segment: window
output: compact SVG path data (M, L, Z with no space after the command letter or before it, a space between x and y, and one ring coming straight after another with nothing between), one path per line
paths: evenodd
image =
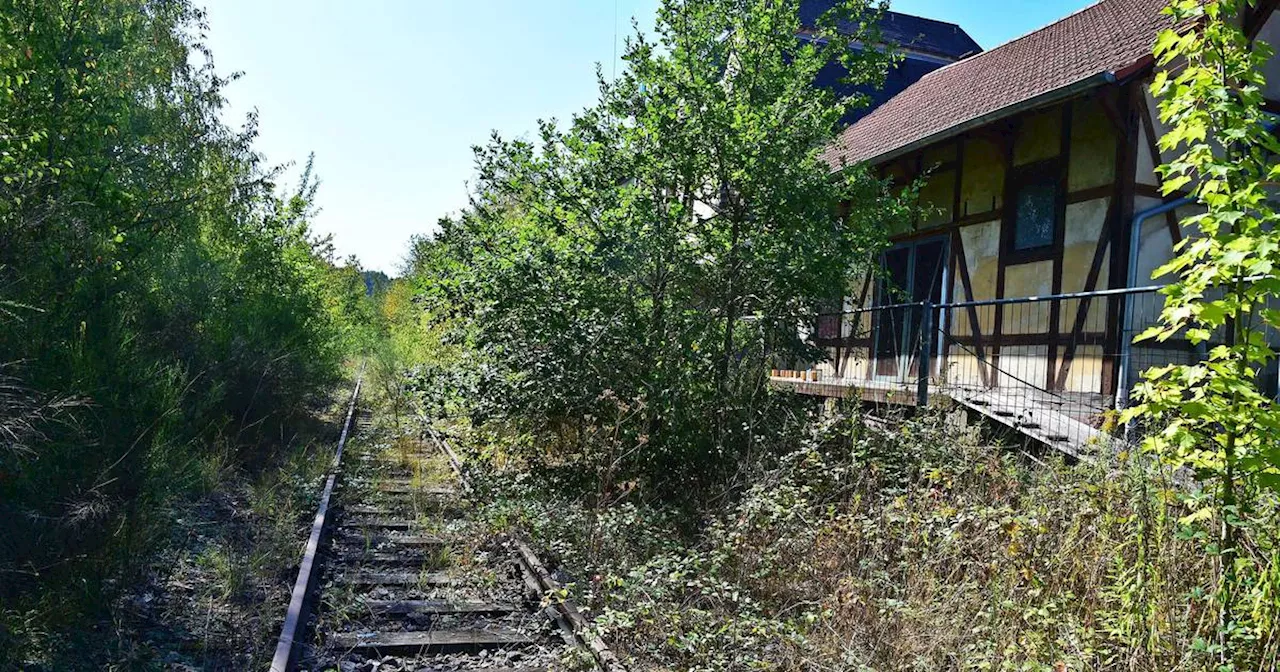
M1034 250L1051 246L1055 237L1058 199L1058 176L1056 170L1038 170L1029 174L1015 186L1013 232L1011 244L1012 250L1017 252Z
M842 325L841 321L842 313L833 311L819 314L817 323L816 338L826 340L832 340L841 338Z

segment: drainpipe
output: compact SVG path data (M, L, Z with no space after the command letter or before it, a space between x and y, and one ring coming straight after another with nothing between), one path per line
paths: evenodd
M1142 224L1151 217L1164 214L1177 208L1196 203L1196 199L1184 197L1136 213L1132 221L1129 250L1127 288L1138 287L1137 269ZM1120 357L1120 366L1115 404L1116 409L1122 409L1126 407L1129 399L1130 387L1128 383L1132 343L1132 338L1123 336L1125 329L1121 328L1122 338ZM1125 321L1129 323L1132 319L1130 295L1125 295Z
M1138 248L1142 223L1149 218L1197 202L1194 198L1184 197L1140 212L1135 214L1132 223L1130 242L1127 288L1137 287L1137 270L1136 266L1139 254ZM1126 383L1129 374L1132 339L1123 339L1121 346L1120 376L1116 397L1116 409L1122 409L1127 405L1130 390ZM1262 124L1268 133L1276 133L1280 125L1280 120L1273 119ZM1128 296L1125 296L1126 322L1130 317Z

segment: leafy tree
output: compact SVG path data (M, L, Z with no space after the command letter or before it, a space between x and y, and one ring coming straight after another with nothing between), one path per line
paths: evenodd
M1258 575L1245 539L1249 527L1261 519L1259 494L1280 491L1280 414L1260 383L1264 369L1275 360L1280 313L1274 307L1280 286L1277 268L1280 263L1280 216L1267 189L1280 177L1279 145L1264 109L1262 68L1273 52L1265 43L1248 40L1236 23L1246 4L1237 0L1175 0L1167 10L1177 27L1161 34L1154 50L1162 69L1151 88L1160 98L1160 117L1171 129L1159 142L1162 150L1179 150L1179 157L1161 167L1165 193L1188 187L1205 211L1183 222L1199 232L1180 243L1172 260L1157 271L1157 275L1172 275L1159 324L1138 337L1163 341L1183 334L1192 344L1208 344L1208 359L1197 364L1160 366L1147 372L1136 390L1139 403L1126 411L1125 418L1145 417L1161 429L1145 439L1145 447L1191 470L1213 490L1201 509L1185 521L1220 520L1216 541L1208 547L1220 559L1221 653L1224 663L1232 663L1231 643L1266 632L1268 619L1274 619L1275 579Z
M296 190L280 186L281 173L253 150L256 119L235 130L222 121L224 79L217 76L203 42L204 15L186 0L0 0L0 367L0 632L12 623L26 628L33 620L10 610L47 599L51 614L76 612L72 604L105 605L107 577L129 566L166 533L165 502L202 486L202 465L229 457L231 464L269 465L274 445L263 437L284 435L282 423L336 379L356 327L347 316L365 293L358 271L336 268L330 248L308 229L316 183L308 165ZM347 270L355 291L343 284Z
M414 267L429 310L439 319L457 319L457 338L470 344L474 358L465 364L479 419L513 419L526 430L547 432L566 455L583 460L604 498L623 496L638 478L670 496L691 497L715 477L729 477L738 458L752 455L761 436L777 432L793 409L766 389L768 362L777 357L815 356L797 337L797 325L813 320L815 305L844 297L861 260L881 241L883 226L904 210L881 183L855 167L835 175L819 157L846 111L860 102L812 86L819 69L839 60L856 83L877 83L893 58L885 50L849 48L855 43L878 45L874 10L865 2L843 2L804 40L796 0L668 0L661 5L653 40L638 32L626 45L626 69L616 81L599 81L600 101L563 127L541 122L536 142L495 137L477 152L478 175L471 208L418 246Z

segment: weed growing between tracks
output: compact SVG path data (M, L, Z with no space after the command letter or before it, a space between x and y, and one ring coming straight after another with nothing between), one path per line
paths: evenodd
M1097 465L1036 464L1015 451L981 445L975 436L932 417L907 422L889 435L867 430L855 417L815 422L814 432L779 459L745 468L741 488L694 513L675 510L638 492L601 508L538 487L521 465L492 458L477 474L492 525L527 529L544 548L583 605L589 605L603 636L633 669L877 669L1214 670L1215 658L1208 649L1214 632L1213 569L1204 551L1214 520L1180 524L1196 495L1180 488L1167 469L1139 455ZM1277 659L1278 503L1260 498L1250 515L1246 563L1257 580L1252 618L1262 634L1246 654L1256 670L1270 670ZM475 455L501 455L501 446L470 444Z
M0 604L0 670L14 664L30 670L169 669L235 670L263 668L269 662L289 595L300 552L336 442L337 432L349 391L341 390L331 407L319 412L277 452L274 460L251 471L216 453L191 465L190 473L172 476L190 482L187 495L147 517L152 552L131 562L132 571L107 577L91 594L89 578L82 592L71 586Z

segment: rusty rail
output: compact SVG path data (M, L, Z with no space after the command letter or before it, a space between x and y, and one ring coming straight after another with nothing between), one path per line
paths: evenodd
M552 599L551 609L555 610L555 618L575 641L576 645L590 653L598 668L603 672L626 672L625 668L617 657L591 628L571 599ZM562 587L552 576L521 534L512 533L508 536L517 553L517 558L522 568L535 582L543 594L554 596L562 592ZM464 492L470 494L471 488L464 475L462 461L438 432L428 426L427 431L447 457Z
M307 621L312 607L313 583L318 572L317 554L329 520L329 507L339 472L343 451L348 438L362 383L364 366L358 375L335 455L332 461L292 593L290 604L270 668L271 672L292 672L297 661L298 648L294 645L304 641Z

